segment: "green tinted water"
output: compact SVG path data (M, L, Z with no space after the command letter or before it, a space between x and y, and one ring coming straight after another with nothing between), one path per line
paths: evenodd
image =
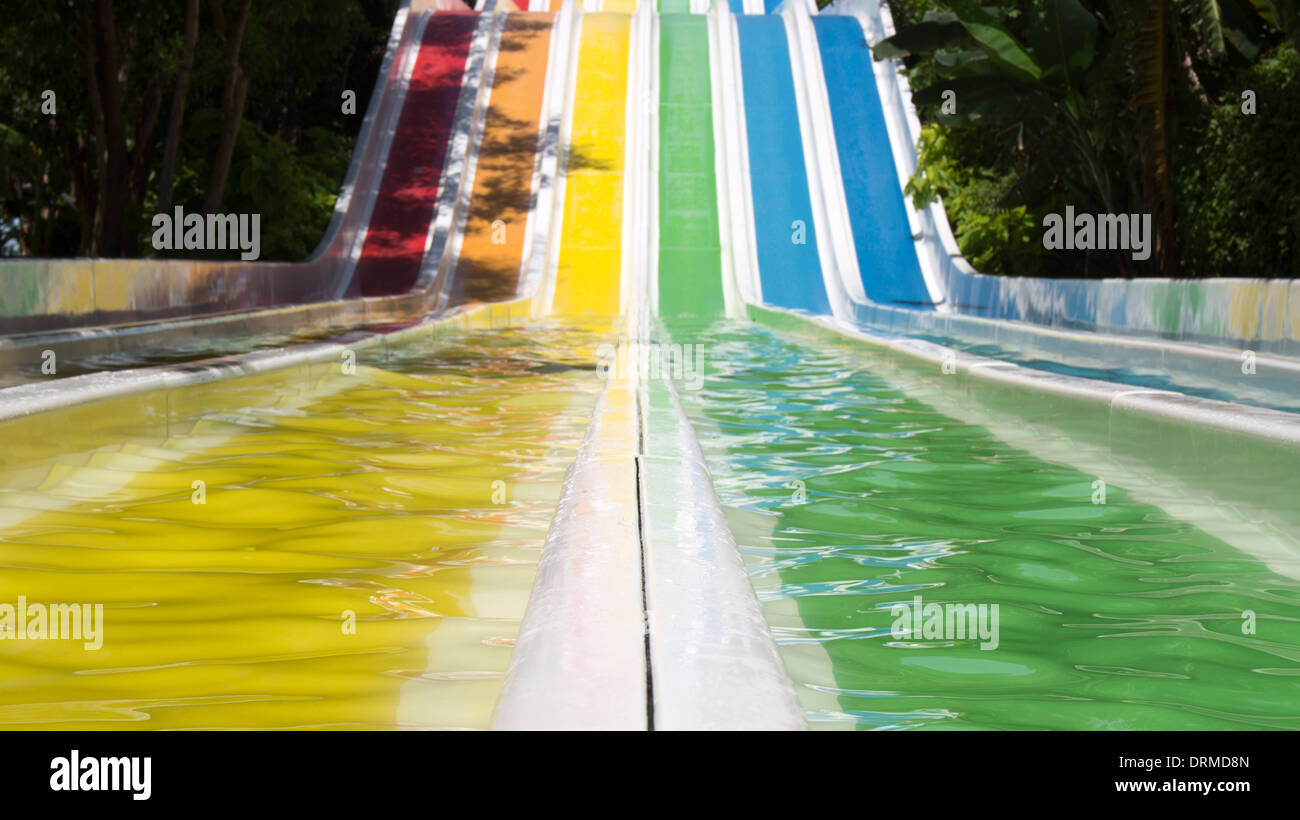
M1251 556L1260 535L1254 524L1210 498L1180 507L1142 503L1123 485L1108 487L1105 504L1094 503L1096 476L1065 463L1040 459L1042 433L1022 431L1010 446L987 429L944 416L862 365L867 355L850 347L814 349L749 325L723 323L701 331L675 324L672 341L704 344L710 365L700 390L678 386L769 620L813 725L867 728L1012 729L1205 729L1300 728L1300 583ZM998 645L982 651L979 640L896 638L894 604L910 604L919 595L924 603L998 605ZM1198 518L1200 507L1215 513L1215 536L1185 519ZM1296 533L1280 534L1293 549Z

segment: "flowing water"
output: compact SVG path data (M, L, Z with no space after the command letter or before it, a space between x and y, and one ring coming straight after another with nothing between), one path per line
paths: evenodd
M1049 358L1039 358L1031 354L989 343L972 343L942 336L918 334L918 338L974 355L1010 362L1021 366L1074 377L1121 383L1143 388L1174 391L1201 398L1249 405L1288 412L1300 412L1300 383L1283 372L1268 380L1261 380L1243 370L1240 379L1230 385L1221 379L1197 379L1193 374L1141 367L1116 366L1112 363L1074 356L1069 363Z
M102 647L89 650L78 640L0 639L0 726L7 728L486 728L567 466L575 456L601 385L594 366L597 337L584 331L535 328L525 331L448 331L437 341L394 346L381 366L358 365L354 374L334 373L303 389L284 376L227 383L220 410L206 410L164 439L126 441L50 470L37 487L0 489L0 602L102 604Z
M1153 505L1153 492L1117 484L1096 504L1095 476L1075 466L1083 456L1045 459L1036 454L1053 451L1043 434L1011 424L999 433L943 414L915 398L917 385L893 383L865 366L866 354L851 347L813 347L750 325L669 326L673 342L703 344L709 366L700 388L678 387L774 634L814 727L925 729L1300 729L1300 581L1271 567L1295 567L1296 533L1274 533L1293 560L1268 562L1257 524L1211 498ZM998 606L997 644L939 630L912 634L904 621L919 597L926 604Z
M33 383L43 383L84 374L163 365L172 365L314 342L329 341L355 331L379 331L383 328L359 325L318 326L293 330L213 335L196 329L189 338L170 341L161 347L114 350L88 354L62 355L51 358L42 350L30 350L10 367L0 372L0 388Z

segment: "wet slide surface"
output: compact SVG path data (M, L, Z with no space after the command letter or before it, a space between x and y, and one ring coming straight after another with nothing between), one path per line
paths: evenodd
M933 305L923 278L899 188L885 120L873 74L872 58L859 22L853 17L813 17L830 102L836 145L862 282L867 296L872 302L916 307Z
M831 312L825 293L811 204L784 22L779 17L738 15L734 18L738 29L756 241L763 301L772 305L826 314ZM796 243L796 221L803 224L803 244Z
M502 33L474 179L474 186L450 298L451 306L477 301L502 301L516 296L531 197L531 186L539 139L540 120L554 15L539 13L535 15L509 15Z
M707 18L702 15L669 15L660 16L659 206L658 310L661 316L720 316L726 311L722 286L715 168Z
M913 397L922 383L892 384L863 367L863 351L854 347L812 348L750 325L722 324L705 331L675 332L673 342L705 344L711 368L699 390L678 386L771 626L814 727L921 729L1300 729L1296 674L1300 653L1300 583L1233 545L1259 543L1260 530L1228 505L1156 488L1174 501L1152 506L1122 484L1109 485L1106 504L1092 504L1095 475L1061 462L1042 460L978 427L943 415ZM893 637L896 604L910 605L918 595L925 604L999 605L998 646L982 651L979 638ZM1050 442L1029 430L1019 442L1038 452ZM1243 634L1243 611L1258 617L1255 634ZM1299 547L1295 533L1281 533L1290 555Z
M89 652L75 640L6 640L0 655L0 724L7 728L86 729L337 728L487 728L566 468L576 455L599 390L593 336L541 328L529 330L446 331L436 342L395 344L382 368L359 365L351 376L336 366L309 385L299 371L227 383L195 401L196 422L165 439L125 440L76 464L57 466L34 490L0 489L0 601L102 603L102 648ZM194 481L204 481L204 504L194 504Z
M0 372L0 388L40 382L50 382L84 374L163 365L175 365L250 352L326 340L364 327L322 324L318 326L253 334L237 333L222 335L196 333L183 341L162 347L143 350L117 350L77 356L60 356L57 360L57 371L52 374L41 372L42 359L35 359L29 364Z
M561 242L552 313L567 316L589 313L608 317L620 314L622 219L626 101L628 77L630 17L619 13L592 13L582 15L576 86L566 170Z
M913 337L980 356L1009 362L1026 367L1069 376L1131 385L1137 387L1178 392L1191 396L1267 408L1285 412L1300 413L1300 396L1295 393L1300 384L1279 382L1262 383L1248 379L1228 389L1223 381L1210 378L1197 379L1198 374L1174 373L1154 367L1116 366L1114 362L1080 356L1072 356L1067 364L1053 358L1039 358L1033 353L1020 348L987 343L972 342L945 336L915 333Z
M470 43L479 16L472 13L434 13L426 27L387 159L387 164L349 295L372 296L394 294L409 290L416 282L435 210L439 182L445 161Z

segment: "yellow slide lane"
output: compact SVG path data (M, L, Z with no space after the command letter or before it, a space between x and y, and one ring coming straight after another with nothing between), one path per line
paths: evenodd
M562 316L589 314L614 317L620 313L622 218L626 99L628 76L630 16L619 13L592 13L582 18L577 81L567 168L561 244L552 313Z
M338 366L309 387L285 375L217 385L188 400L207 409L171 437L121 441L75 463L56 465L38 486L0 488L0 605L101 605L100 648L86 648L85 641L44 637L28 623L29 637L0 639L0 728L99 729L262 728L486 728L565 471L576 454L600 385L592 367L594 340L538 330L457 331L442 337L438 347L393 347L394 364L345 372ZM0 632L17 627L0 609ZM15 429L0 425L0 447Z

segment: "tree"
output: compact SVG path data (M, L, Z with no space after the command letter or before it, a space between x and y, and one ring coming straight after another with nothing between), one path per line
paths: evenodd
M239 6L233 27L227 27L220 0L211 0L215 31L224 45L225 80L222 98L223 123L214 152L203 210L209 214L219 211L247 97L248 79L240 65L240 52L251 7L251 0L239 0Z
M113 0L96 0L93 18L84 21L85 47L82 53L82 64L90 97L98 170L98 186L89 250L92 255L118 256L131 244L126 218L129 211L138 208L143 198L153 137L161 104L161 85L151 69L149 57L155 47L154 27L140 25L139 13L128 19L127 34L128 48L124 53L119 43L118 23ZM134 81L139 95L128 102L128 85ZM128 143L128 115L135 128Z
M1268 42L1277 42L1287 21L1294 19L1295 0L1223 0L1037 0L1025 8L982 7L974 0L954 0L945 4L951 11L930 11L875 47L875 57L906 57L916 87L915 103L945 127L973 127L1005 147L997 161L1003 173L1014 168L1014 178L999 201L1004 206L1026 205L1039 211L1064 202L1101 213L1153 213L1157 245L1152 263L1136 264L1125 254L1109 253L1104 273L1178 275L1182 270L1178 252L1178 204L1174 197L1173 147L1196 135L1210 108L1210 98L1225 90L1219 78L1233 73L1232 65L1248 65ZM944 92L956 92L957 111L942 107ZM942 159L932 147L919 168ZM1208 90L1200 77L1208 71L1214 82ZM933 187L917 182L915 192L933 191ZM1193 126L1187 135L1178 134L1183 125Z
M244 210L265 213L263 259L294 259L309 252L328 222L361 117L343 115L338 104L342 88L357 90L362 111L375 79L398 0L285 0L254 6L247 0L218 0L157 3L152 0L7 0L0 37L0 200L17 202L26 227L26 243L34 255L152 255L150 217L161 208ZM57 97L57 114L41 110L45 91Z
M162 166L159 177L158 210L164 213L171 211L175 169L184 119L186 101L198 42L200 5L198 0L187 0L183 52L173 92L171 112L167 132Z

